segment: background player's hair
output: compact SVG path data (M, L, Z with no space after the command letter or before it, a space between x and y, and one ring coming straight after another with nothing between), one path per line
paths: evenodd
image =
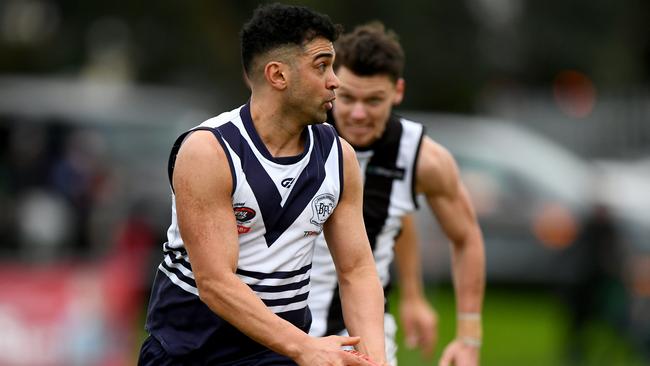
M249 73L255 57L282 46L291 45L302 46L317 37L323 37L333 42L337 39L342 29L340 25L334 24L328 16L311 10L305 7L273 3L274 4L261 5L256 8L251 18L242 28L240 33L241 43L241 54L244 71Z
M370 76L380 74L385 74L395 81L402 77L405 59L404 53L397 36L392 30L386 30L383 24L377 20L357 27L351 32L342 35L335 44L336 54L334 67L336 71L340 66L344 66L356 74L362 76Z

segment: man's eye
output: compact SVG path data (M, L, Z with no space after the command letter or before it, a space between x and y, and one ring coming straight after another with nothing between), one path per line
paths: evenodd
M337 95L337 100L342 102L345 103L350 103L352 100L352 98L346 95Z

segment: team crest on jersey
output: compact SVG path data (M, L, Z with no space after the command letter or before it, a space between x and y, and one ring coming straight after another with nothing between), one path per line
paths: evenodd
M251 229L251 227L246 225L256 216L256 212L251 208L247 207L243 206L237 206L233 208L234 210L235 216L237 223L237 227L239 235L240 234L248 233Z
M335 204L334 195L327 193L318 196L313 199L311 204L312 204L313 215L310 221L313 225L322 226L334 210Z

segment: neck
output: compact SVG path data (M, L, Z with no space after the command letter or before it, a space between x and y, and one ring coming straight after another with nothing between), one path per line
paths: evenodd
M282 101L271 98L252 94L250 102L250 108L252 120L256 130L262 141L271 155L275 157L295 156L303 152L304 146L304 142L302 138L302 133L305 127L304 123L300 123L297 117L286 110L282 108L283 104Z

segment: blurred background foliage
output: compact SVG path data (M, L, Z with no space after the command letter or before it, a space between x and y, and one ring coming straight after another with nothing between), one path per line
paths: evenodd
M367 2L322 1L290 1L286 2L306 5L326 13L349 30L358 23L379 19L398 32L407 55L406 79L409 83L404 108L465 112L474 112L483 93L502 87L536 88L549 89L560 70L576 69L586 74L599 89L619 91L645 88L650 80L650 35L646 27L650 20L650 5L642 0L611 1L589 0L539 2L506 0L492 1L485 0L445 1L414 0L397 3L387 0ZM239 28L259 2L195 0L189 2L168 0L155 2L68 1L4 0L0 6L2 21L0 72L100 76L205 89L221 96L228 105L239 102L248 95L241 80L238 38Z

